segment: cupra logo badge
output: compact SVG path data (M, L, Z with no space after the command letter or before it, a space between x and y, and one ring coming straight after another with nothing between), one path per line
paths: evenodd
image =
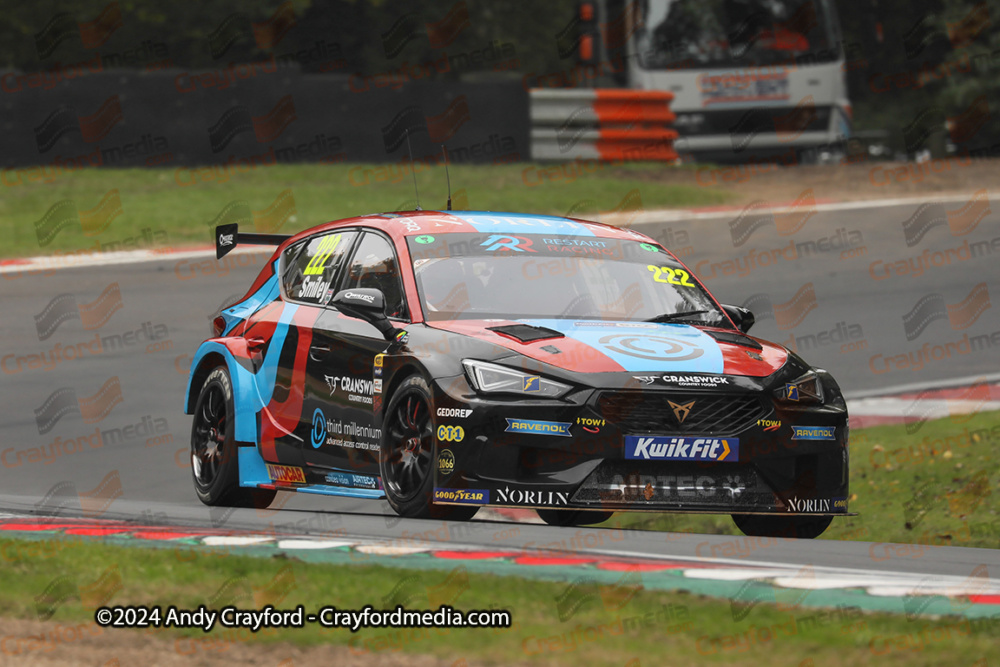
M689 414L695 403L695 400L685 404L679 404L672 401L667 401L672 409L679 424L683 424Z

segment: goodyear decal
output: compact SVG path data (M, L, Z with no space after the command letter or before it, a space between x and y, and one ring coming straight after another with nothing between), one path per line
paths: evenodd
M303 469L299 467L285 466L281 465L267 464L266 466L268 474L271 480L275 482L297 483L304 484L306 481Z
M626 436L626 459L635 460L660 460L718 462L723 461L728 462L739 461L739 439L735 438L660 437L654 436Z
M552 234L567 236L594 236L593 232L586 226L568 219L550 216L509 213L496 214L488 212L448 212L442 212L463 220L480 232L488 233L511 234L523 233Z
M475 504L489 504L489 490L469 489L458 489L434 488L433 499L436 502L445 502Z
M626 371L661 371L681 373L698 373L723 374L724 361L721 349L715 339L689 325L668 323L658 324L635 322L593 322L550 319L517 321L552 329L589 346L611 358Z
M793 426L791 427L793 432L792 440L835 440L835 431L836 427L832 426L828 427L824 426Z
M507 426L504 432L529 433L543 435L556 435L560 436L571 437L570 430L572 423L506 418Z

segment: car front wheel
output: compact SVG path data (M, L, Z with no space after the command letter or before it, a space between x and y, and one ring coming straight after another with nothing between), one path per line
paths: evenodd
M613 512L607 511L554 509L550 510L538 509L536 511L539 517L547 524L553 526L581 526L594 525L605 521L611 518Z
M401 383L386 407L380 447L380 470L388 503L398 515L406 517L464 520L472 518L478 510L478 506L462 506L440 505L432 503L435 432L431 415L431 397L428 385L424 379L413 375Z
M828 516L794 516L790 517L763 515L732 514L732 518L737 527L747 536L766 537L779 537L805 539L814 539L823 533L831 523L834 517Z

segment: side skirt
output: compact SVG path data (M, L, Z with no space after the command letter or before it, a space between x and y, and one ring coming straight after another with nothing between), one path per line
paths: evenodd
M256 446L242 446L237 449L238 456L239 485L242 487L275 489L305 493L356 498L376 499L385 498L384 491L377 489L362 489L329 485L311 484L306 485L294 484L275 484L268 474L266 465L259 453Z

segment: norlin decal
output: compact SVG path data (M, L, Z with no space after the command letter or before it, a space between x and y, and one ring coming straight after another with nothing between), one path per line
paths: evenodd
M565 505L569 503L569 493L556 491L537 491L516 489L512 490L507 487L503 489L498 489L496 493L497 497L496 503L535 505Z
M791 498L788 502L790 512L830 512L830 499L803 499Z

